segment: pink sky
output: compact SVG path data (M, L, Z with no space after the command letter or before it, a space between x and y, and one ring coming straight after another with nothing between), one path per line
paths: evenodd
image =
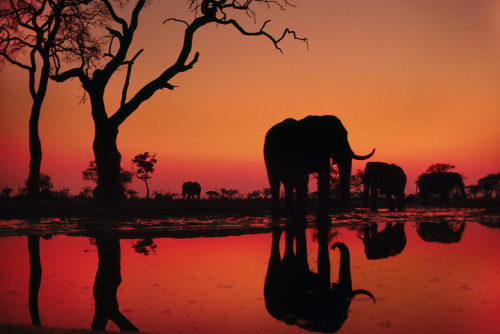
M200 51L200 59L193 69L178 76L171 83L179 87L173 91L159 91L121 126L118 142L123 168L130 169L130 160L137 154L147 151L157 153L158 164L149 185L152 190L180 192L183 181L199 181L203 192L224 188L237 189L243 194L268 187L262 152L265 133L273 125L288 117L299 119L311 114L331 114L339 117L348 131L351 146L357 154L368 154L374 146L377 152L371 160L399 164L408 176L407 193L415 193L415 178L434 163L449 163L456 166L456 171L466 176L465 184L473 184L486 175L500 172L500 96L500 5L495 1L385 1L380 3L367 0L353 1L296 0L297 7L281 11L257 7L259 25L268 17L273 19L267 27L272 34L279 35L286 26L292 28L302 37L309 37L309 47L288 37L282 42L283 55L267 39L242 36L232 28L212 25L204 28L196 35L193 51ZM92 159L93 126L89 104L79 104L83 91L77 81L62 84L51 83L42 111L40 129L43 153L42 172L50 175L56 189L69 188L71 194L76 194L91 182L83 181L81 173ZM0 73L0 188L11 187L15 194L28 175L28 121L31 102L27 86L27 73L3 62ZM168 3L156 1L144 10L131 54L142 48L146 49L136 62L132 76L131 91L137 90L175 60L181 47L184 25L173 22L161 24L166 18L175 17L191 20L194 14L188 11L186 2ZM107 87L107 105L109 112L118 105L124 74L123 70ZM132 186L143 197L146 189L141 180L135 180ZM258 29L251 20L244 20L246 29ZM363 169L366 162L356 162L352 170Z

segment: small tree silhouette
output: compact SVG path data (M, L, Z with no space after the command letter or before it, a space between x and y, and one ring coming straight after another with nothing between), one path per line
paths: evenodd
M432 173L447 172L456 167L454 166L449 164L437 163L432 165L426 170L425 174L426 173Z
M43 197L49 197L52 195L53 185L51 181L51 177L49 175L42 173L40 173L38 184L39 184L39 189L38 193ZM21 189L21 193L29 195L29 178L24 181L24 183L25 187Z
M207 196L208 194L210 200L211 199L219 198L220 194L219 192L215 191L207 191L206 194Z
M247 194L247 199L254 199L261 198L261 196L262 192L260 191L254 191L252 192Z
M8 197L6 198L10 197L10 193L13 191L11 188L5 187L7 188L2 189L2 197Z
M151 178L151 175L154 171L154 166L158 160L155 159L156 153L150 156L149 152L144 152L146 153L136 155L132 160L132 163L136 165L137 170L132 169L133 172L137 177L145 182L147 193L146 198L149 199L149 188L147 180Z
M364 171L359 169L358 169L355 174L351 175L351 189L353 189L355 193L359 195L360 196L362 195L362 191L364 175Z
M498 174L490 174L478 180L478 190L486 197L491 198L493 193L495 193L496 198L499 199L500 197L500 173L496 173Z

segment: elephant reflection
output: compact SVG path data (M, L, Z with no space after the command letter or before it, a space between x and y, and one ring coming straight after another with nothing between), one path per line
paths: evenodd
M458 187L464 202L467 202L462 176L460 174L452 172L440 172L436 173L432 173L422 174L417 181L417 187L420 193L423 207L427 205L427 197L432 194L440 194L439 205L443 205L448 206L450 192L456 187Z
M357 236L362 240L365 247L365 252L367 259L372 260L387 258L399 254L404 250L407 241L404 228L405 224L400 222L398 222L393 225L392 223L386 223L384 229L378 232L378 224L374 223L365 225L363 227L363 237Z
M421 222L417 223L416 230L421 239L427 242L452 243L458 243L461 239L462 236L465 229L465 222L457 223L459 222Z
M188 199L193 199L195 198L200 199L201 190L201 186L198 182L194 182L188 181L189 182L184 182L182 186L182 194L184 200L187 196Z
M121 283L121 270L120 266L121 258L121 254L120 243L118 237L112 236L99 236L95 238L99 260L93 291L95 302L95 313L91 327L92 330L104 330L109 319L116 324L121 331L139 331L121 312L120 313L116 295L118 287Z
M402 168L394 164L390 164L381 162L368 162L365 166L363 183L364 189L364 206L368 208L368 202L371 189L371 211L378 211L377 202L377 190L381 190L381 192L385 194L389 208L389 211L395 211L394 202L393 204L392 196L396 197L398 211L404 211L405 207L405 189L407 178Z
M375 300L372 294L365 290L352 290L349 250L343 243L334 243L331 248L340 250L340 263L338 283L330 283L330 265L328 243L328 227L318 227L318 273L310 272L307 257L307 251L305 227L295 226L285 228L285 249L283 258L281 258L279 244L283 229L275 227L272 234L272 242L271 253L264 288L264 293L266 308L273 317L290 325L296 325L307 330L328 333L335 333L341 328L348 316L348 309L353 298L359 294L365 294ZM294 238L296 245L296 251L294 254L293 248Z
M358 156L352 151L347 138L347 131L337 117L329 115L323 116L309 116L301 120L287 119L273 126L266 134L264 146L264 157L271 190L273 217L281 217L280 202L280 187L282 182L285 190L285 215L301 221L305 221L306 203L309 178L309 174L318 173L318 221L330 221L328 213L328 207L330 188L330 164L337 164L339 169L340 189L340 206L347 205L349 198L352 159L361 160L368 159L374 154L374 150L366 156ZM294 206L294 190L296 198Z

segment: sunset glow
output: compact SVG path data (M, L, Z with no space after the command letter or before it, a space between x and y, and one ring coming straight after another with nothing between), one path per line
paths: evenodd
M272 19L266 28L277 37L287 26L308 39L309 45L288 36L280 45L283 55L265 38L241 36L234 28L213 25L202 28L196 35L193 51L201 54L194 68L171 80L176 89L159 91L122 124L118 138L118 148L122 155L122 168L130 170L130 162L135 155L146 151L155 153L158 162L149 183L151 189L180 193L183 181L199 181L203 192L224 188L237 189L243 194L268 187L262 151L265 134L270 127L288 117L300 119L308 115L332 114L337 116L348 130L351 147L358 154L367 154L376 147L376 154L369 160L394 163L402 167L408 176L406 194L415 192L415 178L434 163L447 163L456 166L455 171L466 176L466 186L489 174L500 172L500 97L500 8L495 1L446 0L373 2L368 0L346 1L295 0L296 7L289 7L284 11L257 6L257 25L253 26L252 18L245 21L247 29L257 30L266 18ZM94 132L89 103L79 104L84 92L78 81L62 83L51 82L42 110L40 127L43 155L41 171L51 176L55 189L70 188L70 194L78 194L83 187L94 185L82 179L82 172L93 158L92 145ZM28 73L3 61L0 65L0 188L11 187L16 195L28 175L28 123L31 101L28 91ZM165 19L175 17L191 21L194 16L185 1L155 1L143 10L132 53L145 49L134 65L130 93L135 92L174 62L181 47L184 25L175 21L162 24ZM119 103L125 70L110 82L106 92L108 113L114 112ZM145 185L136 178L131 187L144 197ZM366 161L353 163L353 171L364 168Z

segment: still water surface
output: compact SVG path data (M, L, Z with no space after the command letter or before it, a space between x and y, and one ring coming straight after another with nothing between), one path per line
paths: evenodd
M134 239L122 233L100 232L91 237L62 233L42 238L15 235L0 237L0 323L30 324L30 266L28 245L38 240L42 273L37 305L42 326L88 329L110 317L121 326L132 326L149 333L305 333L313 331L353 333L500 333L500 231L499 216L482 216L476 212L460 210L452 211L433 210L401 213L357 214L333 217L333 227L328 231L311 226L305 230L286 230L283 226L272 228L265 219L247 219L244 225L258 233L219 237L159 237ZM106 330L120 330L114 322L108 320ZM295 236L296 247L286 247L286 239L292 242ZM350 282L357 294L345 291ZM3 221L3 226L24 223ZM339 275L350 269L350 276ZM121 283L116 290L121 274Z

